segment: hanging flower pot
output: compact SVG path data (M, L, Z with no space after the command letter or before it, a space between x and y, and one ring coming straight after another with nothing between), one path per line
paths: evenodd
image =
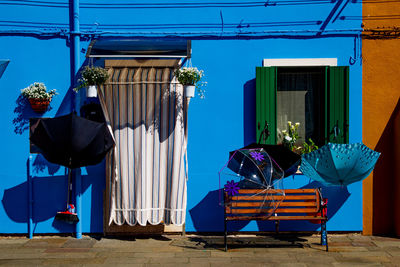
M204 98L204 90L200 88L205 85L205 82L201 82L201 80L204 75L202 70L198 70L197 68L189 67L183 67L182 69L178 69L174 71L174 76L175 74L176 78L180 84L184 85L184 93L185 97L189 98L194 97L195 88L197 87L197 88L200 98Z
M33 110L37 113L43 113L47 110L50 103L51 99L50 100L34 98L30 98L28 99Z
M186 97L190 97L190 98L194 97L195 93L195 85L185 85L184 88L184 96Z
M46 86L42 83L35 82L35 83L21 90L21 94L28 99L33 110L38 113L42 113L46 111L51 101L53 96L57 94L55 89L48 91L47 92Z
M86 97L97 97L97 87L94 85L89 85L91 86L87 86L86 89Z
M75 89L74 87L74 91L78 93L80 89L85 88L86 88L86 97L89 98L97 97L97 86L103 85L108 80L109 76L108 71L105 69L101 67L88 66L84 66L86 67L80 72L81 78L78 80L79 84Z

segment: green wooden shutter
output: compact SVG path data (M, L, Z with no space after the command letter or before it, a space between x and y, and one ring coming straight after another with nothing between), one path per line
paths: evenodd
M346 65L345 67L326 67L326 93L325 91L326 98L325 105L326 103L325 121L326 125L325 134L325 138L327 142L340 143L349 143L349 137L348 127L349 117L349 69Z
M276 144L277 137L276 122L276 111L277 69L276 67L256 67L256 134L257 142L259 141L264 144ZM260 138L266 124L268 122L270 136L264 142L264 138Z

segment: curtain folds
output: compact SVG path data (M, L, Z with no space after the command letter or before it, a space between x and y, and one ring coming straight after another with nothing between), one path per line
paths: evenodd
M170 66L164 67L136 66L134 67L109 67L110 78L108 83L99 88L99 98L108 124L114 135L116 147L108 157L110 190L109 200L110 206L109 225L113 222L118 225L126 223L130 225L139 224L143 226L149 223L154 225L160 223L181 225L185 222L186 206L186 182L185 159L187 139L186 134L186 120L188 103L183 96L183 87L175 81L173 74L174 68Z

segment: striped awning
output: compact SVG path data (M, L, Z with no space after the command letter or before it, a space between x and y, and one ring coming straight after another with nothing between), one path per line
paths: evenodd
M191 52L191 41L183 39L145 39L123 38L101 38L97 39L94 39L90 44L87 51L86 57L92 57L97 58L101 57L114 58L126 58L124 57L136 58L190 58Z

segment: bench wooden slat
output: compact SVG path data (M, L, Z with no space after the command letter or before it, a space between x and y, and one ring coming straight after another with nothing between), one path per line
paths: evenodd
M313 200L317 199L315 194L313 195L291 195L281 196L257 195L247 196L239 195L231 197L228 198L228 203L229 201L246 200L250 200L254 201L259 200L272 200L276 201L287 200Z
M314 213L318 211L314 208L279 208L275 209L229 209L229 214L254 214L263 213L267 214L272 213ZM228 213L227 216L229 216Z
M259 193L261 194L267 192L270 194L280 194L283 192L287 194L296 194L311 193L315 193L316 191L316 189L285 189L281 190L277 189L240 189L240 193L247 194L255 194Z
M292 220L290 221L297 220L319 220L326 221L327 219L326 217L318 216L230 216L225 219L229 221L240 220L273 220L271 221L278 220Z
M315 201L311 201L291 202L284 201L280 202L272 202L269 201L265 202L233 202L228 205L231 207L267 207L271 206L288 207L316 207L318 206L316 202Z

